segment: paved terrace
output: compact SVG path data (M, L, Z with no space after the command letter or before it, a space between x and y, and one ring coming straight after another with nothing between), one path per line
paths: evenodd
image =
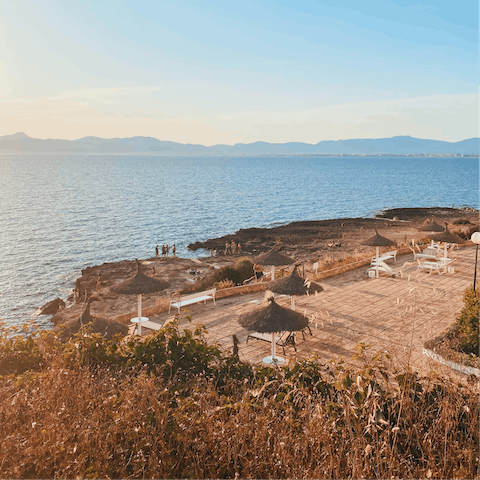
M311 321L312 335L307 334L304 341L301 333L297 332L297 353L292 346L286 347L284 356L281 346L277 346L277 354L287 359L295 358L300 359L307 358L314 354L324 361L341 356L347 359L356 353L355 348L360 342L373 346L371 351L387 350L401 363L409 362L419 370L433 362L421 353L424 342L436 336L455 320L455 315L463 308L463 291L473 283L475 247L465 247L455 251L452 263L455 272L441 275L423 270L418 271L412 255L402 255L393 266L403 272L402 277L393 278L389 275L381 273L379 279L367 277L365 267L319 281L325 290L319 294L296 298L296 310L306 314ZM208 330L207 341L220 343L222 349L233 350L232 334L239 338L239 355L242 360L254 363L261 363L263 358L270 354L271 346L268 342L252 339L246 344L248 332L237 323L238 316L252 309L266 297L263 293L232 297L218 300L215 308L212 302L190 306L188 313L192 316L192 324L182 318L180 326L191 329L196 324L204 324ZM151 317L151 321L162 324L173 316L164 313ZM288 297L276 296L277 303L289 308L292 300Z

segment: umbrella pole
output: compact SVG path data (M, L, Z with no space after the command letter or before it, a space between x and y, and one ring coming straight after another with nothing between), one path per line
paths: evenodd
M295 300L293 294L291 297L291 308L294 312L295 310Z
M141 301L142 294L138 295L138 334L141 335L141 324L142 314L141 316L142 310L142 299Z
M272 350L271 348L272 356L272 363L276 363L275 352L275 340L276 342L275 334L276 336L275 332L272 332Z
M378 265L379 259L379 248L377 245L376 250L376 278L380 277L379 276L379 263Z
M272 281L275 280L274 267L272 264L271 271L271 279Z
M444 246L444 258L446 261L447 255L447 244L445 241Z

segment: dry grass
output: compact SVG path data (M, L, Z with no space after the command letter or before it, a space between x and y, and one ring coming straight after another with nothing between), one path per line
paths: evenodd
M318 260L318 272L313 274L315 281L333 275L337 275L357 268L360 266L369 264L371 259L375 254L375 251L359 252L357 251L352 254L343 256L339 256L327 253Z
M397 371L387 356L369 357L362 346L359 358L363 365L357 368L340 363L321 365L312 359L277 370L241 364L236 357L220 357L210 362L209 373L183 378L166 376L153 369L142 366L148 357L138 342L128 352L117 345L116 354L84 367L74 359L78 343L66 348L51 342L39 372L0 377L0 477L5 478L395 478L475 478L478 474L478 389L431 375L421 378L411 370ZM177 361L175 356L165 351L167 369ZM113 359L129 358L129 364L115 365ZM173 326L168 337L177 338ZM137 354L140 362L132 362ZM94 340L88 344L95 349Z

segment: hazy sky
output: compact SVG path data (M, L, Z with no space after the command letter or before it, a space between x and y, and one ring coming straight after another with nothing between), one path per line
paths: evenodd
M123 137L141 135L184 143L216 144L261 141L276 142L298 141L310 143L351 138L377 138L401 135L455 141L478 136L478 0L445 1L397 0L255 1L142 1L0 0L0 136L22 131L37 138Z

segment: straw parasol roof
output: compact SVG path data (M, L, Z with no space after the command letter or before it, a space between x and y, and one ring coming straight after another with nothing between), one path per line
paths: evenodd
M438 232L443 232L444 228L440 225L433 221L433 217L431 220L425 220L425 221L418 229L419 231Z
M89 324L91 329L92 333L98 333L110 340L116 334L126 335L128 332L128 326L115 320L111 320L98 317L93 317L90 312L90 307L93 302L101 300L97 297L92 295L89 299L82 313L82 315L64 324L54 327L54 331L59 331L59 338L63 341L65 341L84 327Z
M466 242L465 241L465 240L458 236L450 232L448 229L447 223L445 223L445 229L440 233L431 236L430 238L435 241L447 243L457 243L457 244Z
M268 299L269 304L265 306L256 307L252 312L246 313L239 317L239 321L240 325L250 331L262 333L272 333L284 331L300 331L307 327L309 322L307 317L300 313L290 309L282 307L276 303L273 297Z
M363 245L379 247L382 246L394 246L395 242L387 238L380 235L376 229L375 230L375 235L371 237L370 237L363 242L362 241Z
M139 295L157 292L165 289L168 285L168 283L148 276L142 273L142 266L138 259L135 259L137 266L137 272L135 276L130 279L113 286L111 290L117 293L124 294L134 294Z
M289 265L295 263L295 260L281 253L274 248L266 253L259 256L254 259L254 263L259 264L273 266L280 266Z
M95 302L96 301L100 301L100 299L99 298L95 296L91 296L88 300L85 308L82 314L79 319L81 324L85 325L89 323L94 321L94 317L92 317L90 313L90 309L91 303Z
M272 281L267 284L266 288L274 293L288 295L304 295L316 292L320 292L324 290L322 286L313 282L309 282L298 275L296 265L290 275Z

